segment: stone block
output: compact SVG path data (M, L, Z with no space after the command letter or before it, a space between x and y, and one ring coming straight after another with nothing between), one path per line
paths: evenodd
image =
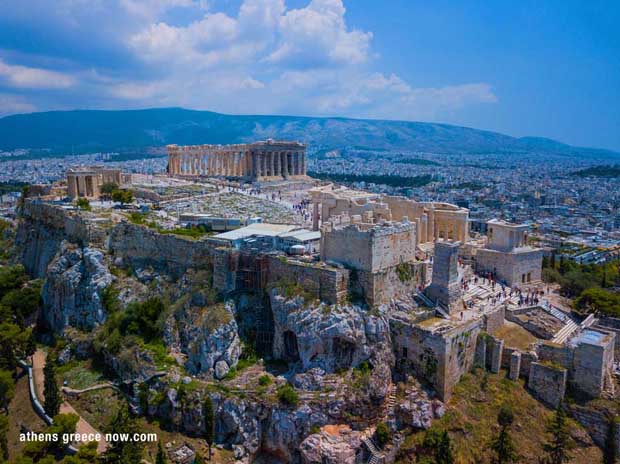
M532 362L530 369L528 387L539 400L550 407L555 408L562 402L565 394L567 378L567 370L555 365Z
M518 380L520 371L521 359L521 353L517 351L513 351L511 355L510 360L509 378L514 381Z
M500 371L501 367L503 349L504 341L502 340L491 339L490 346L490 371L494 373L498 373Z

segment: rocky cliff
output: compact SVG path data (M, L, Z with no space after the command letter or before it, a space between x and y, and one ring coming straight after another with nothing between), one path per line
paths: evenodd
M104 263L104 256L101 251L87 247L82 248L64 241L60 244L60 251L47 268L46 278L42 292L43 305L44 309L42 315L50 328L55 332L60 333L68 326L89 330L94 328L105 321L106 314L102 301L102 292L113 282L113 277Z

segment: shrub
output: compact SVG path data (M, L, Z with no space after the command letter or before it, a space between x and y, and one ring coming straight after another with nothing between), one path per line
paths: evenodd
M299 400L298 394L292 386L288 384L278 387L277 393L277 397L280 402L286 405L295 407L298 404Z
M267 386L271 384L272 382L272 380L270 376L266 374L262 375L261 375L258 380L260 385L263 386Z
M390 441L391 433L388 427L384 422L380 422L376 428L376 437L378 444L382 447L386 445Z

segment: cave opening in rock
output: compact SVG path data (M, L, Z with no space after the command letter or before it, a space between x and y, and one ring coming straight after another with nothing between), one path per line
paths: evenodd
M283 333L284 347L285 351L283 355L284 360L291 362L295 362L300 360L297 341L297 338L294 332L288 330Z
M336 361L335 369L348 369L352 365L355 349L355 343L339 338L334 338L332 343L333 351L333 357Z

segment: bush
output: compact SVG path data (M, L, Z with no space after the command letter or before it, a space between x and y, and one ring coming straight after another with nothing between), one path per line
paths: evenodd
M391 436L391 433L388 427L384 422L381 422L377 425L375 435L376 433L376 438L378 443L381 447L385 446L390 440Z
M298 394L292 386L288 384L278 387L277 393L277 397L280 402L286 405L295 407L298 404L299 400Z
M272 380L270 376L266 374L262 375L261 375L258 380L260 385L263 386L267 386L271 384L272 382Z
M77 207L82 210L90 211L91 207L88 199L86 198L81 197L77 199L76 204Z

